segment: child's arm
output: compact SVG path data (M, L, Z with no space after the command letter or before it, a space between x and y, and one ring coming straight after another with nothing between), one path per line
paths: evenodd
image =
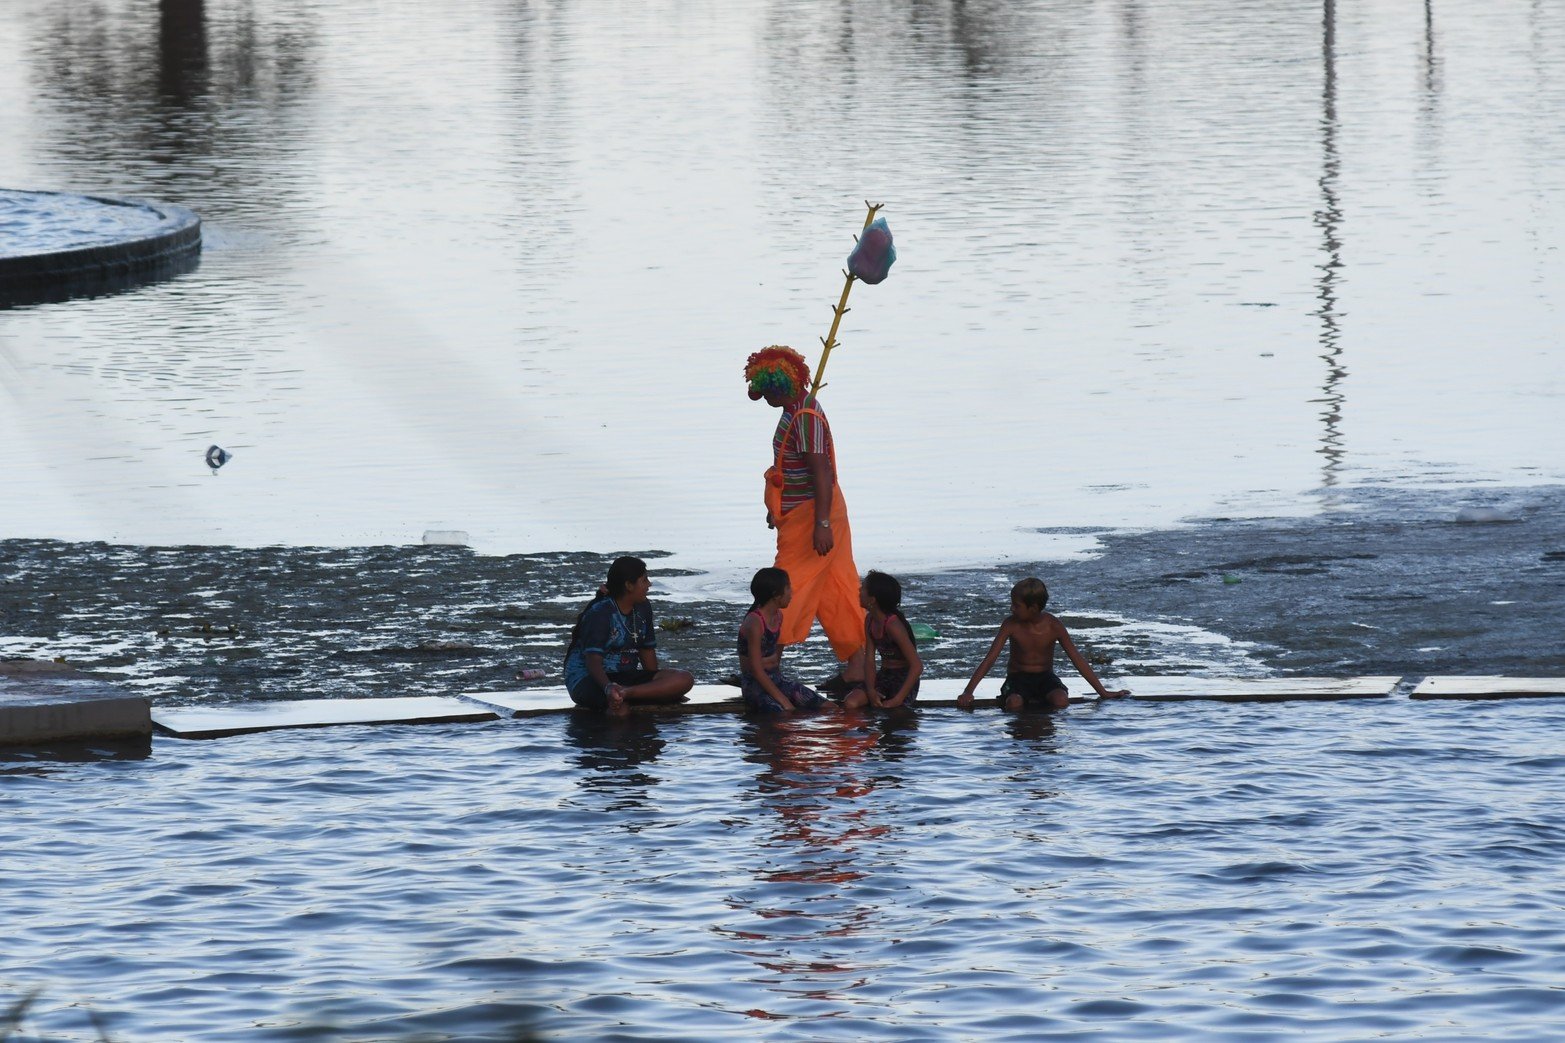
M1090 665L1077 649L1063 624L1056 619L1054 623L1057 639L1069 658L1082 676L1102 698L1116 698L1130 695L1129 690L1125 689L1110 691L1105 688Z
M795 709L795 705L776 685L769 676L761 655L762 641L762 628L760 619L752 614L744 622L741 627L741 633L745 639L747 652L746 659L751 667L750 675L767 694L785 711Z
M589 651L584 654L583 661L589 675L602 689L607 694L611 688L616 686L607 675L603 654Z
M973 704L976 687L994 666L1009 635L1010 622L1009 618L1001 626L986 656L974 672L958 699L958 706L965 709Z
M865 654L862 684L867 698L873 701L876 694L875 682L878 670L876 646L870 627L870 617L866 614L863 628L865 640L864 650Z
M882 701L879 705L887 709L899 707L903 705L922 673L922 663L910 634L899 617L893 616L887 618L886 629L897 645L903 659L909 666L908 675L895 695Z

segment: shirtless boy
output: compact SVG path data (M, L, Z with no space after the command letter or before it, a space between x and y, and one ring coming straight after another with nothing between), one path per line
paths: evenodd
M972 676L958 700L959 707L968 708L973 705L975 689L997 661L1003 646L1009 641L1008 672L998 700L1004 710L1015 711L1026 708L1055 710L1064 708L1068 702L1068 690L1053 670L1055 646L1060 645L1082 676L1102 698L1115 698L1129 695L1129 690L1106 690L1086 659L1080 654L1060 620L1044 610L1048 599L1048 589L1040 579L1028 578L1016 584L1011 591L1011 615L1003 622L987 655Z

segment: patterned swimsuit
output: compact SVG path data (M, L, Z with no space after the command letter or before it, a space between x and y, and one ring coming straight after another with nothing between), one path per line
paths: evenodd
M790 699L796 708L811 709L818 707L823 700L818 693L797 681L782 675L778 667L766 671L768 677L779 690ZM742 672L741 688L744 701L749 709L771 713L783 712L783 708L749 672ZM765 659L775 655L778 649L780 629L768 629L764 615L755 609L746 614L746 620L752 615L758 617L762 626L761 657ZM749 653L748 643L741 630L737 645L742 661Z
M875 689L882 699L890 699L895 697L908 677L911 667L903 658L901 649L889 633L884 622L879 633L875 633L872 621L868 626L868 633L873 641L879 666L875 676ZM919 689L919 682L915 681L903 705L910 705L915 702Z

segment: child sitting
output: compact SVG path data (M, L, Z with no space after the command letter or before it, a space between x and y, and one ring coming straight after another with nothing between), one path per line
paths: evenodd
M868 706L880 709L891 709L912 704L916 698L923 666L917 650L910 626L900 610L901 586L895 577L873 570L866 574L860 588L860 605L865 608L866 658L866 674L874 680L867 686L861 683L848 691L843 700L844 709L856 709Z
M751 582L753 602L740 627L738 641L742 693L745 704L751 710L770 713L783 713L820 707L824 700L818 693L781 673L779 637L782 624L782 610L790 604L792 593L788 573L780 568L767 567L757 571Z
M975 671L958 700L958 705L964 708L973 706L975 688L994 665L1004 644L1009 641L1008 673L997 700L1004 709L1011 711L1027 708L1059 710L1068 704L1068 690L1053 670L1055 645L1060 645L1082 676L1102 698L1114 698L1129 695L1128 690L1106 690L1057 617L1044 611L1048 598L1047 588L1040 579L1028 578L1016 584L1011 591L1011 614L1002 624L987 655Z

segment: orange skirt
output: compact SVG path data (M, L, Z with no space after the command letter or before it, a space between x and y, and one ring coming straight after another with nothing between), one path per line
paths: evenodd
M859 603L860 579L852 555L852 540L845 502L840 487L834 486L830 517L833 540L833 551L822 557L814 549L815 514L812 503L801 504L785 514L780 514L780 494L772 515L778 519L776 566L788 572L793 594L791 602L783 611L780 641L784 644L797 644L807 639L814 621L818 618L838 660L845 661L865 645L864 612Z

